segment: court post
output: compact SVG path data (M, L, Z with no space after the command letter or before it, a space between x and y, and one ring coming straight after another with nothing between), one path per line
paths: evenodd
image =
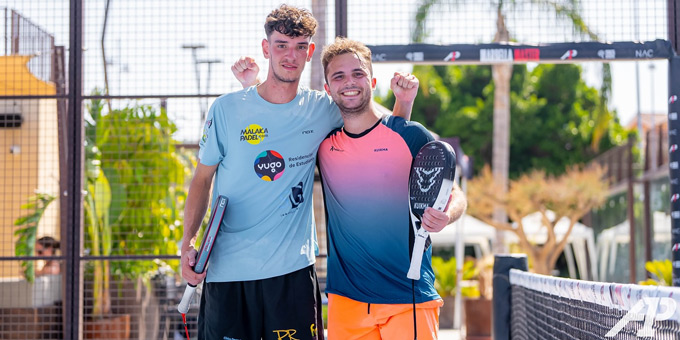
M524 271L528 270L527 256L524 254L500 254L495 256L493 271L493 307L492 324L493 322L492 337L495 340L510 340L510 335L511 327L510 323L511 319L511 286L509 278L510 269L516 269Z
M675 55L670 58L669 63L669 83L668 116L669 172L670 185L671 191L670 203L671 217L671 239L672 244L671 248L672 268L672 285L677 287L680 286L680 192L680 153L677 148L680 143L680 136L677 135L680 128L680 120L678 120L678 112L680 112L680 102L678 99L680 95L680 56Z

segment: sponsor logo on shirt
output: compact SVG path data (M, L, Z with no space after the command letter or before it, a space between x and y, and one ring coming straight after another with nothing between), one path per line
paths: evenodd
M383 152L388 151L388 148L378 148L374 149L374 152Z
M292 187L290 193L288 197L289 201L291 204L291 209L281 215L281 217L285 217L298 211L298 207L304 202L303 183L299 182L296 186ZM301 252L301 254L305 254L305 252ZM304 250L304 245L303 248Z
M259 154L256 158L254 162L254 169L259 178L265 181L274 181L278 179L283 175L285 168L285 162L283 157L277 152L273 150L268 150Z
M203 143L207 142L208 138L208 132L212 125L212 119L205 121L205 123L203 133L201 139Z
M299 182L297 186L291 188L291 194L289 195L289 199L291 203L291 207L292 209L297 208L300 204L304 202L303 191L303 183Z
M330 151L344 152L344 150L342 149L340 149L332 145L330 148Z
M251 124L241 131L240 136L240 140L241 142L245 141L252 145L256 145L260 143L264 138L268 137L268 130L266 127L264 128L259 125L255 124Z

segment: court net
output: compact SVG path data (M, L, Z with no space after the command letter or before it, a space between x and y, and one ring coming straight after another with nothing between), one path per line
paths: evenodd
M680 288L596 282L567 279L529 273L514 269L510 271L511 295L511 315L510 332L512 340L563 339L680 339Z

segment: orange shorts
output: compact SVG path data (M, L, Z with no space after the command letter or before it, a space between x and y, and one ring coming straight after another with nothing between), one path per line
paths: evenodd
M370 304L359 302L346 297L334 294L328 294L328 340L353 340L414 339L413 320L413 304ZM440 307L444 304L442 299L416 304L417 335L419 340L438 340L438 322Z

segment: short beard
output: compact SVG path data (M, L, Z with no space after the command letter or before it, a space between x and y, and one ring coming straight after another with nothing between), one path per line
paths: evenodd
M336 104L343 115L354 116L358 116L367 109L371 100L370 91L367 97L362 97L362 101L359 106L353 107L347 107L342 104L342 100L340 99L341 95L339 94L336 96L339 98L333 98Z
M299 81L299 78L288 79L284 78L277 74L277 72L273 70L272 72L274 76L275 79L281 82L286 83L293 83Z
M357 116L359 115L366 110L368 106L370 101L366 101L364 102L360 105L356 107L350 108L346 107L340 103L336 101L336 103L339 109L343 115L353 116Z

